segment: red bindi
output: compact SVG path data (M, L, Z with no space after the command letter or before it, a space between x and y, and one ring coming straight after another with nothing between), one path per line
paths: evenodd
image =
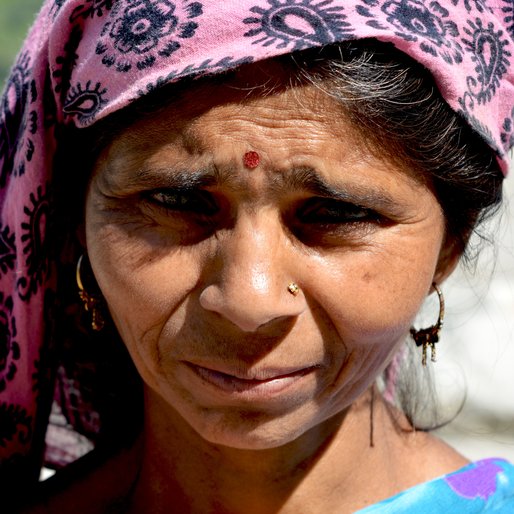
M249 168L250 169L254 169L259 165L260 161L260 157L258 153L254 151L249 151L244 154L243 160L245 167Z

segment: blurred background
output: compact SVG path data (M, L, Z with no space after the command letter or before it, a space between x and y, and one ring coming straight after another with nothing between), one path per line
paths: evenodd
M18 51L27 31L42 3L42 0L0 0L0 82L3 85L14 58Z
M433 367L438 393L443 406L451 412L465 395L464 407L451 423L437 432L470 459L494 456L504 457L514 462L514 168L506 184L506 200L501 216L487 226L485 232L493 242L485 245L477 262L459 268L443 287L446 303L446 319L441 342L438 346L438 361ZM13 60L40 5L42 0L0 0L0 83L3 84ZM437 319L437 306L433 300L427 304L423 317L431 324Z
M470 458L479 458L493 455L502 456L514 462L514 167L511 163L510 174L505 182L505 194L504 205L499 217L487 224L483 231L492 242L481 243L475 238L472 244L482 245L478 260L468 266L460 266L444 286L446 302L446 317L435 374L439 397L443 404L465 392L466 396L463 409L453 422L440 431L441 435Z

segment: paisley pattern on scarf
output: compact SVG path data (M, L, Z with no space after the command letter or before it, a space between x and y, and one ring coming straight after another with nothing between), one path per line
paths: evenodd
M491 22L485 28L480 18L473 20L468 20L468 26L464 29L467 37L462 40L472 55L471 59L476 65L475 69L476 75L467 77L468 90L461 101L464 110L474 100L466 101L471 98L477 100L479 104L489 102L494 96L502 78L507 72L510 62L511 53L508 49L509 42L501 29L497 30Z
M57 296L58 283L72 283L77 248L56 249L53 218L54 162L59 142L68 130L87 127L161 86L181 79L221 73L258 60L350 39L374 38L392 44L431 71L445 99L491 147L503 171L507 171L507 152L514 144L514 0L144 0L45 0L41 11L10 73L0 104L0 482L14 470L39 463L53 390L59 391L62 412L68 415L68 422L92 438L104 429L104 421L91 398L103 398L95 388L96 368L89 362L59 362L55 340L77 342L77 332L87 348L98 341L82 327L72 326L81 307L75 289L65 298ZM57 310L66 323L53 323ZM73 176L76 167L72 163L65 171Z
M449 10L445 8L437 1L424 2L423 0L389 0L383 3L376 0L363 0L364 5L357 8L358 12L363 16L369 18L368 25L379 30L388 30L393 29L396 35L408 41L418 42L421 50L435 56L439 56L449 64L462 62L462 48L458 40L459 32L457 25L451 18Z
M350 24L345 21L346 17L343 13L344 8L336 5L331 1L307 0L268 0L269 8L256 6L249 9L256 15L243 19L244 24L257 25L244 34L247 37L257 37L251 44L261 44L266 47L272 45L278 48L284 48L288 47L292 50L299 50L309 47L313 44L327 44L348 38L352 31Z
M48 195L42 192L42 188L39 186L36 192L30 194L30 203L24 207L24 212L26 216L26 220L21 224L22 232L21 240L23 244L23 253L25 257L27 276L20 278L17 283L19 296L23 301L28 301L32 295L36 293L46 277L49 270L50 247L47 237L47 224L49 223L50 209L50 200Z
M0 187L4 186L9 175L19 176L24 174L26 161L31 161L35 150L32 137L37 130L37 113L30 108L37 100L36 82L31 78L31 59L27 52L21 54L10 75L1 101L2 107L2 116L0 120L0 161L2 162L0 174Z
M67 115L76 116L79 121L85 125L92 122L97 112L109 101L104 98L107 92L107 88L103 88L99 81L93 86L90 80L84 85L78 83L69 90L68 95L64 103L63 112Z

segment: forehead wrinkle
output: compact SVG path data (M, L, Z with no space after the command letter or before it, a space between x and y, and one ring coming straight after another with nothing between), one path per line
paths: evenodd
M276 193L284 191L304 191L317 194L331 195L332 189L314 169L309 167L297 167L285 172L275 172L270 180L272 189Z
M181 143L183 147L186 151L192 155L200 153L206 149L206 145L202 144L202 140L201 136L199 132L201 133L196 126L196 120L193 121L184 126L181 132Z

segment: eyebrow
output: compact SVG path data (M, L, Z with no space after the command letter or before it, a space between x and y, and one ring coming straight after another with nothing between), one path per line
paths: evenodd
M354 183L339 186L330 184L317 172L312 168L306 167L292 169L290 173L284 174L282 179L283 185L279 186L294 191L306 191L316 196L325 197L366 207L372 207L391 211L398 210L398 204L392 197L383 191L373 187Z
M136 168L135 172L131 167L121 170L114 168L109 169L106 180L109 185L114 188L122 187L135 188L161 189L166 188L184 190L189 190L218 185L227 181L218 170L213 167L197 171L193 171L189 168L155 167L149 167Z
M286 171L274 171L271 177L271 189L273 193L279 195L285 192L306 192L312 195L327 198L394 213L400 210L398 203L389 195L376 187L356 183L340 185L334 185L325 180L316 169L309 167L296 167ZM196 171L171 167L159 168L147 167L138 169L130 180L131 184L155 189L168 188L185 191L223 185L227 185L234 190L239 190L243 187L235 181L230 169L220 169L214 166L210 166Z

